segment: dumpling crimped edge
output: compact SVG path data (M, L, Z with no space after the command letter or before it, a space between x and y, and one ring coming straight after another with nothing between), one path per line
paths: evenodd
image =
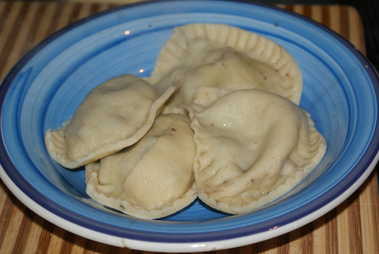
M302 110L306 119L304 124L306 124L310 130L310 136L317 135L317 143L312 145L317 147L314 154L305 167L295 173L294 177L288 177L285 182L282 183L266 195L262 196L257 200L252 202L248 205L241 207L237 207L231 206L224 202L220 202L214 199L205 193L203 188L199 186L199 169L200 165L208 165L212 164L212 160L208 157L204 156L211 148L201 142L202 134L197 131L201 125L201 124L195 116L193 111L190 115L192 119L191 126L194 131L194 140L196 145L196 149L194 165L194 171L195 181L198 197L203 202L214 209L230 214L242 214L255 211L264 207L284 195L292 189L314 169L326 153L327 145L325 139L316 129L313 121L308 113Z
M303 85L302 75L298 65L292 56L281 46L269 39L255 33L231 26L222 24L189 24L175 28L171 37L162 48L159 56L156 62L155 68L151 76L148 80L154 83L158 82L163 76L170 72L175 68L182 65L184 60L192 53L187 51L188 46L191 41L202 39L209 41L218 48L229 47L234 49L252 58L268 64L278 71L280 75L291 81L289 89L293 90L291 100L297 104L299 104L302 92ZM196 62L196 57L191 57L191 61Z
M315 158L317 158L316 163L312 164L299 174L297 174L292 178L288 178L287 181L278 186L278 187L267 195L263 196L258 200L253 202L248 206L242 208L238 208L232 207L226 204L227 203L218 202L207 195L197 188L197 192L198 198L206 204L214 209L230 214L242 214L255 211L264 208L268 204L283 196L298 184L319 162L323 156L325 152L325 146L323 146L323 149L321 149Z
M134 135L118 142L105 145L85 156L80 159L72 161L68 159L65 153L64 144L64 127L57 131L55 130L47 130L45 137L45 142L48 152L52 158L65 167L73 169L84 165L97 160L131 145L132 145L142 138L148 131L152 126L157 115L165 103L177 89L174 87L169 87L159 98L152 103L151 107L145 122L140 129L138 129Z
M148 210L141 208L136 207L125 200L122 200L109 197L101 193L96 191L95 187L98 176L96 170L96 166L93 164L87 164L86 167L86 192L90 197L98 202L103 205L117 210L124 213L138 218L145 219L156 219L165 217L173 214L181 210L191 204L197 197L197 192L195 187L195 183L193 183L189 190L176 200L168 206L158 209Z

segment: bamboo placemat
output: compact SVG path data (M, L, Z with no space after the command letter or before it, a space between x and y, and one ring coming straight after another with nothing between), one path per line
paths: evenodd
M343 254L356 253L379 253L379 216L378 187L375 173L369 179L356 193L340 206L316 221L297 230L279 237L259 243L239 248L221 251L216 253L269 253L273 254L314 253L339 253ZM0 2L0 80L4 78L6 74L22 55L51 33L79 19L101 11L118 6L114 4L59 2ZM19 253L46 253L50 254L99 253L143 253L143 252L109 246L82 238L59 228L48 222L32 212L17 200L6 188L0 181L0 254ZM349 40L361 51L365 52L361 20L354 8L343 6L280 6L280 7L312 18L336 31Z

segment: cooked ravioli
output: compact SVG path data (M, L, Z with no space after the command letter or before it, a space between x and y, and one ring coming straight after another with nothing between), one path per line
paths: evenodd
M175 87L169 87L163 91L159 91L143 80L131 75L125 75L106 82L92 90L79 107L71 119L62 128L55 130L47 130L45 137L45 141L48 151L52 158L65 167L70 168L75 168L97 160L107 155L118 151L137 142L151 127L156 117L163 105L175 91Z
M272 41L260 35L231 26L216 24L190 24L175 29L172 36L163 47L159 56L153 73L149 80L161 87L175 85L181 87L171 106L181 106L190 103L193 91L199 86L211 86L236 90L247 88L269 91L287 98L298 104L300 100L302 89L302 78L298 65L285 49Z
M267 64L245 56L235 50L228 48L212 50L210 53L218 56L211 58L216 61L206 64L202 64L192 68L186 72L182 72L180 78L177 78L176 80L180 88L178 92L173 98L169 105L176 108L185 107L190 108L194 102L194 92L205 91L198 88L214 88L224 90L233 91L245 89L258 89L274 93L292 100L293 93L287 89L289 80L284 80L276 70ZM158 86L165 85L173 85L164 79L156 85ZM179 75L174 72L173 75Z
M167 216L176 212L188 205L196 198L196 193L194 188L193 163L195 152L195 147L193 139L193 134L188 121L184 116L175 114L159 115L150 131L135 145L120 152L104 158L98 162L86 165L87 192L91 197L102 204L139 218L158 218Z
M197 148L194 165L195 178L199 197L206 203L214 208L228 213L239 214L252 211L264 205L288 191L313 168L321 160L326 148L325 141L315 128L309 115L291 101L274 94L254 89L220 93L213 96L212 103L199 103L197 108L191 113L195 144ZM211 89L209 93L216 92Z

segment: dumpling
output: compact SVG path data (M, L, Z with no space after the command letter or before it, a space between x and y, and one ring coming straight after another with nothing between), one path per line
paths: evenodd
M160 115L151 129L137 144L118 153L109 156L97 162L86 166L87 193L95 200L102 204L136 217L150 219L165 217L182 209L196 199L196 192L194 187L193 164L195 153L195 147L193 139L193 133L188 119L181 115L175 114Z
M239 214L249 212L259 208L288 191L306 175L322 158L326 148L326 144L324 139L315 128L309 115L292 102L280 96L267 92L254 89L236 91L228 93L210 89L209 93L216 92L211 103L206 100L198 99L199 103L196 108L191 114L192 120L191 125L194 131L194 139L197 148L194 165L195 179L199 198L213 208L232 214Z
M258 89L274 93L280 95L289 99L293 99L294 94L288 88L289 85L283 79L276 70L267 64L258 61L245 56L235 50L228 48L212 50L208 53L217 55L215 62L204 64L191 68L190 71L182 73L180 78L177 78L177 82L180 89L168 104L173 107L191 107L194 102L194 94L204 87L210 88L214 88L231 91L246 89ZM165 85L171 85L174 83L168 82L164 79L156 85L160 87L162 83Z
M302 77L298 65L285 49L265 37L231 26L216 24L192 24L175 28L172 36L164 46L157 60L153 75L148 79L161 88L173 85L181 87L178 94L174 99L172 106L190 103L193 91L200 86L227 87L232 90L247 89L260 89L275 93L287 98L298 104L300 100L302 89Z
M108 81L92 90L77 110L70 121L61 128L57 130L48 130L45 135L45 143L50 156L63 166L69 168L75 168L97 160L107 155L118 151L137 142L151 127L154 120L164 104L175 91L175 87L169 87L163 92L158 91L143 80L131 75L125 75Z

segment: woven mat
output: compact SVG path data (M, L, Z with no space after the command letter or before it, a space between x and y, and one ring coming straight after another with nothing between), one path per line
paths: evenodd
M220 253L318 253L379 253L379 225L378 188L376 180L376 175L372 175L369 179L356 193L340 206L316 221L297 230L279 237L259 243L239 248L216 252ZM63 27L82 18L98 12L116 7L117 4L101 4L90 1L85 3L63 2L56 3L50 2L16 2L0 2L0 80L4 78L9 70L24 53L50 34ZM48 222L32 212L17 200L0 181L0 254L17 253L47 253L52 254L59 253L63 254L84 253L132 253L136 251L104 245L75 235L59 228ZM353 8L342 6L284 6L279 6L312 18L336 31L349 40L361 51L365 53L360 17Z

